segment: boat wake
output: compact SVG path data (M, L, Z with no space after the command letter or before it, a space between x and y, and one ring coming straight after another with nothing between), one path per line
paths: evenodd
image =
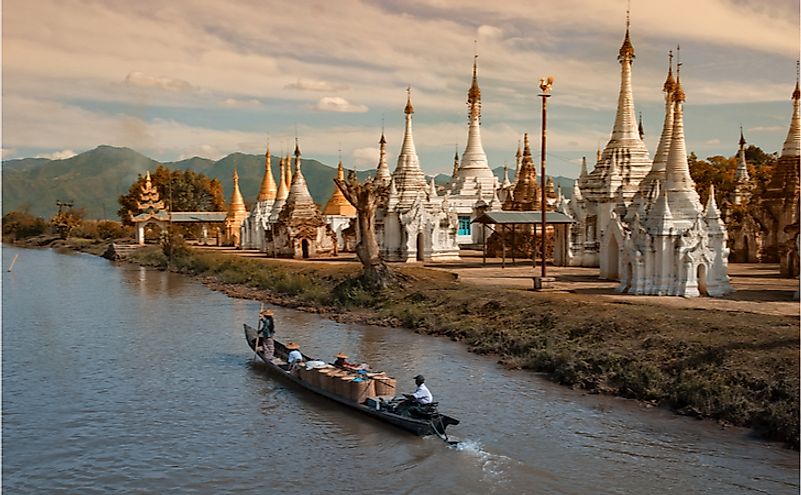
M490 453L483 449L481 444L478 440L464 439L450 446L454 449L476 459L480 463L482 471L487 481L493 481L498 482L504 480L504 474L507 468L513 460L508 457L502 455Z

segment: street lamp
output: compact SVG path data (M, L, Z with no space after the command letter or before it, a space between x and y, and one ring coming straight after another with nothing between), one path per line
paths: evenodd
M548 76L540 78L539 85L541 92L539 95L542 99L542 121L541 144L541 228L542 232L541 237L541 252L542 258L541 277L544 279L546 275L546 178L545 174L546 166L546 146L547 124L547 98L551 96L550 93L554 80L553 76Z

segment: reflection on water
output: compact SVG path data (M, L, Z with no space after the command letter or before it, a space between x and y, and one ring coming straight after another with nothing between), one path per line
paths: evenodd
M242 322L256 323L257 302L230 299L181 276L108 262L88 255L63 256L48 250L3 249L3 267L20 252L14 273L3 272L3 430L3 488L10 493L62 492L67 493L317 493L334 490L358 493L726 493L798 493L798 453L751 439L743 429L727 430L619 399L584 395L546 382L534 374L500 369L491 358L470 355L459 344L398 329L338 324L312 315L275 307L279 339L301 341L305 353L329 359L340 350L397 376L400 389L413 389L411 377L422 371L443 411L463 420L451 432L460 442L452 449L436 438L418 438L368 418L356 417L345 409L274 378L253 358L242 337Z

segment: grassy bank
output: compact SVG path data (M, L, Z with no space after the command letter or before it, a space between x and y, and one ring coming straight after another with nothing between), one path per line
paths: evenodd
M420 333L442 335L467 344L473 352L495 355L506 366L544 372L556 382L593 392L614 394L673 409L679 413L718 420L722 424L748 426L767 438L781 440L797 449L799 444L799 327L797 318L716 311L703 311L601 302L588 296L480 288L459 283L445 273L417 267L396 266L405 276L404 286L378 293L365 290L356 280L358 264L337 264L239 258L231 255L186 251L174 254L169 269L201 277L207 284L237 297L250 298L327 314L337 319L410 328ZM168 263L160 249L141 249L132 261L164 269Z

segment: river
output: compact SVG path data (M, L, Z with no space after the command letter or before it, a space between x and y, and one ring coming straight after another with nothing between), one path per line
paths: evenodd
M681 417L626 400L585 394L555 385L533 373L504 370L490 357L473 355L447 339L418 335L408 330L343 324L276 306L277 338L301 342L304 353L331 358L339 350L396 376L404 389L413 390L412 376L422 372L441 410L463 421L448 431L461 443L450 448L438 438L419 438L352 412L273 378L253 357L242 336L242 322L256 323L258 302L232 299L183 276L112 263L90 255L3 247L2 262L2 489L9 494L46 493L84 494L129 493L211 494L224 493L442 493L621 494L625 493L792 494L799 493L799 453L752 437L747 430ZM7 271L13 256L19 254L12 273Z

